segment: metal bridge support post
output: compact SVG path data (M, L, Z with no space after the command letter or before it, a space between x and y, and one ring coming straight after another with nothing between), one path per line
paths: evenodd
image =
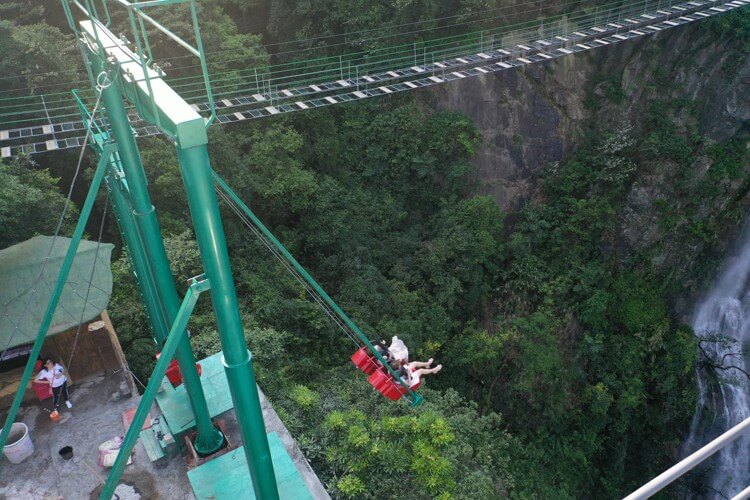
M211 282L211 295L223 352L223 361L243 440L245 452L257 498L263 500L275 500L279 498L274 471L252 364L252 358L246 344L227 248L206 145L205 144L183 149L178 146L178 157L206 277Z
M142 239L146 257L150 267L160 304L170 324L174 321L179 307L179 301L168 259L154 208L147 189L147 181L138 149L122 98L122 91L119 80L115 79L110 85L102 90L102 97L114 140L118 143L123 170L128 183L133 216ZM183 335L179 344L176 355L196 422L197 434L194 445L199 454L207 455L217 451L223 444L224 438L220 431L213 426L188 336ZM104 70L104 65L98 55L94 54L89 57L97 74ZM163 332L166 328L155 328L156 333ZM167 340L159 338L160 345Z

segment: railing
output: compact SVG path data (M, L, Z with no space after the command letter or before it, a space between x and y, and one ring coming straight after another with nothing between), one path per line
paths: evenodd
M691 470L750 430L750 417L695 452L683 460L627 496L624 500L635 500L646 499L652 496ZM732 500L738 500L750 498L750 486L733 498Z

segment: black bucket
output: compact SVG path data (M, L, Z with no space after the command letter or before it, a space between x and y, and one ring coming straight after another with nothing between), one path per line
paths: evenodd
M73 456L73 448L70 446L65 446L59 450L59 455L65 460L70 460Z

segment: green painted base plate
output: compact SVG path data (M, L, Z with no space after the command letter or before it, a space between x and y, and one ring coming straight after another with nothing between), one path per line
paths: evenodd
M235 500L240 499L256 499L248 469L243 447L240 447L187 472L188 477L197 499ZM268 433L269 444L280 498L285 499L305 500L313 499L277 433Z
M210 415L213 418L233 408L233 403L222 363L222 354L218 353L199 361L202 371L200 379L204 390ZM157 394L156 400L168 424L170 431L176 436L180 436L195 427L195 421L192 414L188 397L184 385L173 388L165 376L162 382L162 391Z

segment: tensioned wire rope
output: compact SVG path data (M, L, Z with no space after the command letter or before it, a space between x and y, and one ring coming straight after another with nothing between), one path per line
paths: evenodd
M334 67L329 69L327 73L338 73L342 69L338 64L343 57L352 57L351 53L346 55L334 56L306 62L322 61L317 64L317 67L323 67L334 63ZM250 91L256 91L261 88L257 85L240 89L236 89L236 85L218 85L217 89L232 88L230 91L216 93L217 97L224 97ZM249 74L240 72L234 70L221 74L228 74L233 75L227 78L217 78L214 83L219 83L246 78L250 76ZM513 25L515 26L499 28L500 31L494 30L485 30L474 34L473 35L485 33L488 37L502 35L506 35L514 31L520 31L509 29L519 25ZM412 51L414 44L405 44L405 45L378 50L388 50L399 49L404 50L408 53L399 60L410 61L413 56ZM378 65L392 66L392 64L400 59L391 58L381 61L371 62L359 65L360 68L374 67ZM172 85L176 89L188 87L187 90L182 93L186 94L195 93L197 92L202 94L202 90L191 90L202 85L199 83L187 83L179 85ZM580 19L590 18L592 16L584 12L578 16L567 14L552 17L564 17L566 22L572 23ZM436 40L426 43L432 43L441 42L445 45L456 39L461 40L472 34L465 34ZM286 66L298 66L305 63L305 61L270 66L269 73L278 68L283 68ZM439 45L436 45L431 51L431 56L448 57L446 50L438 50ZM270 86L279 85L278 81L290 79L286 76L281 77L271 78L264 81ZM326 73L311 71L307 71L307 73L298 74L295 76L318 75L318 79L326 79ZM636 6L652 4L654 0L643 0ZM452 49L457 53L463 51L466 45L463 45ZM536 21L530 21L525 24L527 26L537 26ZM633 10L633 3L625 7L620 7L620 10L626 8L631 11ZM171 82L187 78L197 78L195 77L182 77L169 80ZM364 54L372 55L372 52L360 52L352 55ZM67 116L75 116L75 114L67 115L54 115L55 118ZM68 107L52 108L54 110L71 109ZM609 13L614 13L616 9L609 9ZM618 15L622 16L624 12L619 12ZM598 14L596 14L594 19L598 18ZM198 95L197 99L204 96ZM476 45L475 41L470 45ZM32 119L28 121L34 121L37 119ZM15 122L4 122L7 124ZM188 100L192 99L188 95ZM54 101L58 103L63 101ZM551 18L543 18L548 20ZM15 121L20 122L21 120Z
M10 337L0 356L0 360L4 359L7 352L9 350L13 340L19 329L20 325L25 318L30 309L31 303L42 281L49 287L49 285L44 278L44 273L61 232L64 221L68 210L72 202L72 194L81 170L83 159L90 135L90 128L87 128L87 132L83 142L74 174L61 213L59 217L54 235L45 259L35 280L32 290L22 312L21 316L16 324ZM101 101L102 90L112 83L100 85L98 80L107 73L102 72L97 78L97 86L99 94L91 114L91 122L93 122L98 111ZM84 311L88 303L86 299L84 302Z
M86 307L89 303L89 297L93 282L100 249L103 232L107 216L109 201L109 191L107 188L103 212L100 224L96 247L90 275L89 274L88 284L82 307L77 329L66 369L69 370L72 364L79 338L81 332L86 311Z
M277 42L268 44L261 44L258 48L268 48L286 45L298 44L333 38L344 37L385 30L421 24L425 24L471 16L492 12L515 9L529 5L536 6L540 4L540 0L531 0L519 4L463 14L438 18L434 18L397 25L343 33L326 35L304 39ZM330 48L353 43L369 42L385 38L395 38L403 36L441 29L445 29L477 22L500 19L502 14L491 18L469 21L405 32L394 33L378 37L371 37L340 43L327 45L323 47L309 47L281 52L273 52L269 51L269 55L274 56L306 52L323 48ZM10 79L24 78L32 76L56 75L60 73L78 73L74 70L59 72L43 72L27 75L15 75L0 77L0 81ZM191 55L183 55L162 58L158 61L170 61L195 57ZM205 55L215 55L237 51L233 49L221 50L206 52ZM47 86L72 85L85 83L83 80L74 82L63 82L49 85ZM509 14L515 16L536 12L535 8ZM174 70L188 68L197 68L201 65L187 65L170 68ZM568 0L563 9L569 5L580 3L580 0ZM22 90L30 89L27 87L19 87L5 91ZM244 60L248 58L240 58L221 62ZM30 98L36 96L24 96Z
M225 98L229 96L252 92L256 92L262 89L259 85L237 89L235 85L220 85L214 88L221 89L230 88L231 90L224 92L219 92L215 94L216 98ZM399 59L393 58L359 65L360 68L365 67L369 67L373 68L377 65L381 65L385 66L390 65L397 61L411 61L413 56L412 51L413 44L407 44L399 47L406 49L409 53ZM430 53L431 58L435 59L435 56L446 58L452 55L460 54L465 52L467 45L461 45L457 47L455 46L450 49L443 49L439 50L433 49ZM594 16L584 13L578 16L570 16L569 14L554 16L559 22L563 20L567 23L572 23L578 20L594 18L592 26L596 24L599 18L597 14ZM318 81L327 79L326 75L333 73L338 74L341 69L340 65L330 69L326 73L313 71L307 73L292 75L297 77L309 75L318 75L318 80L302 80L307 84L311 84ZM607 20L616 13L618 18L629 15L633 15L633 4L615 9L610 9ZM182 93L191 94L199 93L199 95L192 97L188 97L187 100L201 99L203 96L202 89L190 91L190 88L194 88L201 85L200 83L188 84L175 85L174 88L188 87L188 90ZM522 30L510 30L509 27L502 27L499 31L495 30L492 32L485 30L477 33L485 33L488 37L493 36L514 34L522 32ZM264 87L267 89L280 86L278 82L287 80L291 77L279 77L268 79L264 81ZM221 79L217 79L214 83L219 83L248 77L250 75L243 75L241 71L238 76L237 71L231 71L232 77ZM334 56L327 59L327 62L319 63L318 66L324 66L327 64L338 63L343 56ZM37 121L37 118L31 118L26 120L18 120L2 123L6 126L10 124ZM464 38L468 35L458 35L437 40L432 42L441 42L446 43L446 39ZM648 5L654 3L653 0L642 0L636 4L640 8L644 4L648 10ZM74 112L69 114L59 114L52 117L56 119L73 116L77 116ZM292 65L299 65L300 62L273 66L275 68ZM536 21L524 23L527 25L537 26ZM586 29L585 25L579 24L575 29ZM476 47L478 42L475 41L469 47ZM170 79L169 82L180 80L181 78ZM54 109L69 109L66 107L62 107ZM628 11L623 11L626 7ZM449 54L449 50L454 51ZM292 81L291 84L298 83ZM182 77L185 78L194 78L192 77ZM543 18L548 20L551 18Z
M232 199L217 186L215 186L215 190L222 200L238 217L245 226L250 229L256 237L266 248L282 265L303 287L325 313L345 334L357 347L361 347L361 343L354 333L332 309L325 302L318 292L313 289L291 265L286 261L278 250L239 208Z
M265 234L262 230L268 231L258 219L257 225L246 216L235 201L229 195L228 187L214 172L214 186L221 199L226 202L242 221L295 278L306 290L335 324L345 333L358 349L371 342L358 339L351 327L346 322L346 318L335 312L327 303L321 293L315 290L299 273L291 263L296 260L287 252L287 258L283 258L281 254L282 244L277 241L279 249L269 240L274 237L269 232ZM406 391L400 390L405 397L416 404L418 398L415 391L398 373L387 361L378 355L379 359L388 373L392 376L397 384L403 387ZM374 353L372 345L368 345L369 349ZM329 296L329 300L334 301ZM364 337L364 332L360 332Z
M430 40L404 44L402 45L376 49L370 51L338 55L308 60L298 61L268 66L269 71L279 71L286 66L298 66L321 60L327 60L329 63L338 61L343 57L351 57L361 54L367 54L371 56L375 53L400 48L412 49L415 43L430 43L453 39L459 39L463 37L484 33L491 37L493 33L488 29L472 32L466 34L461 34ZM362 40L364 42L384 38L390 38L399 37L422 32L433 31L437 29L445 29L455 26L466 24L470 24L474 21L436 28L428 28L411 32L402 33ZM182 77L174 77L168 80L174 82L190 79L194 80L203 78L201 75L191 75ZM257 56L247 56L243 57L221 61L215 64L225 64L232 62L241 61L255 58ZM306 48L285 52L284 54L302 53L314 50L320 50L321 46L312 48ZM188 87L194 87L202 85L202 82L195 82L178 85L173 85L173 88ZM571 21L580 16L569 17L578 12L585 14L585 10L562 13ZM236 70L232 70L216 74L213 76L228 74L233 76L229 79L237 79ZM525 14L539 12L536 8L514 13L513 15L518 16ZM494 29L507 30L525 23L515 23L517 24L507 25ZM545 18L539 18L534 20L526 21L525 24L534 25L540 20L549 19L549 16ZM631 4L627 6L631 9L633 5L653 3L653 0L643 0L635 4ZM516 5L512 8L528 5L539 6L539 1ZM74 85L82 82L63 82L55 85ZM351 42L330 45L322 48L327 48L350 44ZM579 3L578 0L569 0L565 7ZM194 67L199 67L199 65L172 68L171 70ZM599 12L607 6L597 7L597 17ZM330 35L330 37L347 36L347 33L339 35ZM610 3L610 6L621 3L621 0ZM33 99L38 96L24 96L23 98ZM66 94L64 92L45 95L57 95ZM426 23L433 22L432 20L420 21ZM263 45L260 47L268 47L274 44ZM221 53L226 51L216 51L215 53ZM283 43L298 43L296 42L280 42ZM216 82L223 81L220 77ZM18 90L28 89L26 88L19 88ZM488 20L500 19L499 17ZM615 7L609 7L610 11ZM271 56L276 56L276 54L271 54Z

